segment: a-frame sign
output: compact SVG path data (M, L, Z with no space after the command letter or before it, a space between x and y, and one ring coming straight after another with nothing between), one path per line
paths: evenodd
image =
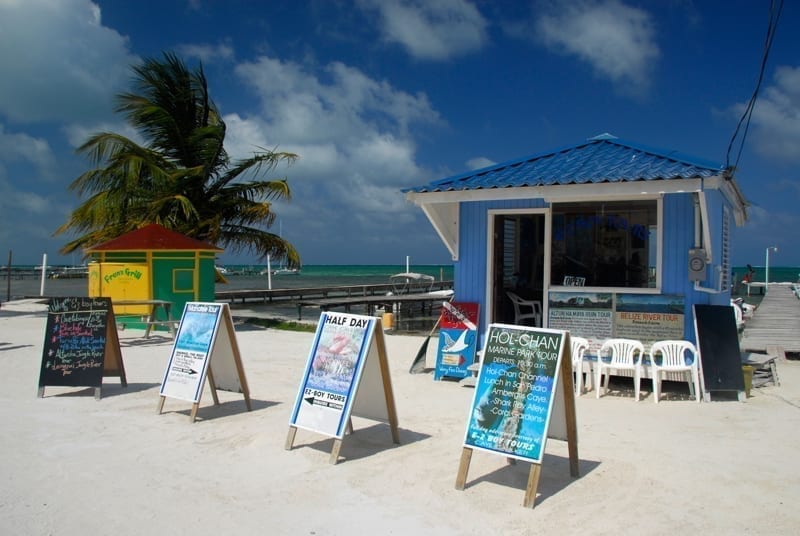
M433 379L438 380L446 377L459 379L471 376L472 372L469 368L475 361L478 333L479 303L443 302L442 307L439 332L439 341Z
M249 391L242 363L231 315L227 304L221 303L188 302L185 306L173 347L161 385L158 413L162 412L166 397L188 401L193 403L190 416L191 422L195 421L206 379L207 378L215 406L219 404L217 390L234 392L243 394L247 410L251 410Z
M59 297L49 299L42 359L39 379L38 396L43 398L45 386L60 386L93 387L95 398L99 400L101 396L102 379L106 376L119 377L122 387L128 386L110 297Z
M309 355L290 419L289 430L285 444L286 450L291 450L298 427L335 438L329 462L337 464L343 438L347 430L353 432L351 417L355 416L389 423L394 444L399 442L398 423L387 358L385 341L380 319L368 316L339 313L325 312L320 317L314 341Z
M570 472L573 477L578 477L577 429L571 365L569 332L513 325L491 324L488 329L484 351L467 423L463 449L455 485L458 490L464 490L473 450L479 450L504 456L513 464L515 460L530 461L531 467L523 503L524 507L533 507L539 480L547 437L568 441Z

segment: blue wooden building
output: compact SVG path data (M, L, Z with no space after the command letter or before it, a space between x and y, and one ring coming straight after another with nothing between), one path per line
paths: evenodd
M516 316L512 297L520 297L524 307L539 305L543 327L568 330L597 344L611 336L637 338L645 342L676 337L695 341L692 304L729 304L732 284L730 235L734 225L742 225L747 219L747 202L727 168L668 150L652 149L604 134L578 144L487 167L404 190L407 199L420 206L451 253L454 263L455 299L480 304L482 331L491 322L515 323Z

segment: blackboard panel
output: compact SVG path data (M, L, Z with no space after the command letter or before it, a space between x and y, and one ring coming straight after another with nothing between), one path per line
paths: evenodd
M738 335L734 311L731 306L709 305L701 305L694 305L696 335L701 356L701 361L704 380L705 391L744 391L744 383Z
M49 304L39 383L39 387L50 386L72 386L101 387L107 343L108 321L112 301L108 298L65 297L51 299Z

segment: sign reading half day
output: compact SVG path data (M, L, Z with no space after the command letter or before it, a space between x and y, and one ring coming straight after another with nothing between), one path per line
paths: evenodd
M185 306L178 331L160 388L159 413L167 397L193 402L191 418L194 422L206 379L208 379L215 405L219 403L216 390L222 390L243 393L248 410L250 406L249 394L230 312L226 304L195 302L188 302Z
M532 462L524 502L525 506L533 506L547 437L565 439L568 443L571 475L578 476L577 433L568 332L514 325L491 324L487 332L483 356L468 417L461 460L455 488L463 491L473 450L480 450L514 459Z
M49 300L42 361L40 371L38 396L43 398L45 386L82 386L95 388L95 397L99 399L103 376L118 376L123 386L127 385L111 302L110 298L100 297L57 297Z
M336 438L331 457L332 463L336 463L342 438L350 424L351 415L389 422L395 443L399 442L396 414L382 329L376 329L381 319L359 315L326 312L321 315L312 347L306 365L290 419L290 429L286 444L287 450L291 449L297 427Z
M346 421L346 410L353 400L354 388L357 384L368 350L374 328L375 320L369 317L362 316L330 313L324 314L320 322L304 375L303 383L296 400L291 422L296 426L339 438L343 437Z
M491 326L487 336L483 360L479 373L464 442L465 445L539 463L543 455L551 412L553 406L564 339L563 332L542 329L530 330L497 324Z
M474 363L478 336L477 327L479 312L479 303L443 302L440 324L439 341L436 364L434 372L434 380L438 380L443 377L464 378L472 374L468 367Z

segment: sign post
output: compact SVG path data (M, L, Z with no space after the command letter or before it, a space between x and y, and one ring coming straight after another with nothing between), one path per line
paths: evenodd
M292 412L285 448L291 450L298 427L335 438L330 460L332 464L337 464L343 437L348 430L353 431L351 417L357 416L389 423L394 443L399 443L398 425L384 338L379 319L367 316L325 312L321 316Z
M513 325L491 324L488 330L482 363L479 372L465 433L464 444L455 486L459 491L464 489L473 449L507 457L511 461L520 460L532 463L523 503L524 507L533 507L547 438L566 440L568 444L571 476L578 476L577 430L572 381L569 332Z
M38 396L43 398L45 386L86 386L95 388L95 398L99 400L101 396L102 377L107 376L119 377L122 386L126 387L127 383L114 316L110 298L62 297L50 299L49 303L39 380Z
M477 326L479 315L479 303L443 302L440 325L439 340L436 363L434 374L434 380L438 380L444 377L463 378L470 376L472 372L467 368L474 363L477 343Z
M185 306L178 331L160 389L158 413L162 412L166 397L193 402L190 418L191 422L195 421L206 378L208 380L214 404L219 405L217 390L236 392L243 394L247 410L251 410L249 391L233 326L232 318L227 304L192 302L188 302Z

